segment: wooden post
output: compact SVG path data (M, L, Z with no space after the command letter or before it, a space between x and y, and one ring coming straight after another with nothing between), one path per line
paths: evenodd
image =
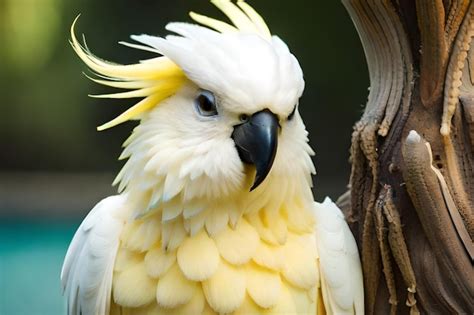
M471 44L474 33L474 0L342 0L359 33L367 59L371 85L365 112L354 128L351 150L352 173L350 179L350 192L342 196L339 201L345 212L358 243L363 266L367 314L472 314L474 299L473 242L474 226L474 48Z

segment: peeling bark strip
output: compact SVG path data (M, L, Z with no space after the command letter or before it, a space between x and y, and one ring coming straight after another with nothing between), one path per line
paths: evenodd
M470 71L467 62L468 53L471 45L472 38L474 35L474 15L472 7L474 4L471 4L470 10L465 16L463 24L458 34L456 41L454 45L445 83L445 92L443 110L442 123L440 132L443 136L447 136L450 134L451 120L454 114L456 107L459 102L460 93L463 80L463 71Z
M469 5L469 0L454 0L449 7L450 7L448 13L446 17L446 22L445 33L448 47L451 45L457 34L460 25L465 15Z
M416 0L416 7L421 40L421 47L422 53L421 57L420 82L420 89L422 102L427 107L433 106L441 96L443 87L444 78L448 56L446 40L444 31L445 11L442 0Z
M472 312L474 297L474 273L472 267L472 239L474 232L474 52L471 44L474 33L474 0L342 0L358 31L366 55L371 85L365 112L354 128L351 150L350 198L346 195L341 199L349 222L359 245L364 273L367 314L412 314L427 313L460 314ZM407 138L410 130L417 130L419 134L413 133ZM423 138L432 145L429 149L425 144ZM440 134L440 121L444 137ZM397 301L406 301L405 305Z
M465 274L467 270L472 271L472 264L469 256L463 254L464 246L458 237L455 226L451 223L451 219L444 198L442 190L435 172L432 170L432 161L431 148L415 131L411 131L407 138L402 150L405 166L403 173L406 183L407 190L411 198L422 224L423 229L439 261L443 264L445 269L448 273L449 278L452 279L458 293L463 300L467 304L471 303L474 292L474 283L466 281Z
M381 193L377 201L376 207L375 218L375 223L376 227L377 237L379 244L382 260L383 270L388 288L390 299L389 297L388 303L391 305L390 310L390 314L392 315L396 314L397 306L398 302L395 282L394 275L392 267L391 258L389 247L387 231L383 210L385 200L386 196L386 193Z
M436 175L438 179L446 206L448 210L455 228L459 237L462 242L467 253L472 261L474 260L474 245L471 239L468 231L464 225L462 218L449 191L448 186L446 182L444 177L438 169L431 165L431 169Z
M400 270L407 287L407 296L406 305L410 307L410 315L420 314L416 304L417 302L415 297L416 289L416 281L411 261L403 234L399 211L393 201L393 195L391 186L385 185L386 194L385 201L383 208L384 214L387 219L389 226L389 237L388 237L391 250L395 260Z

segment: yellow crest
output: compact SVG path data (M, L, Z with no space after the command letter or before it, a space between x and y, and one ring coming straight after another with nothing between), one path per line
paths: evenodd
M79 17L78 15L71 27L71 45L83 62L96 74L98 78L89 78L96 83L129 91L115 93L89 96L99 98L113 98L118 99L143 97L143 99L114 119L96 128L100 131L110 128L129 120L140 119L140 115L156 106L165 99L175 94L187 79L181 68L165 56L161 56L141 61L136 64L124 65L112 63L101 59L93 55L85 44L81 45L75 36L74 27ZM263 18L248 4L240 0L235 4L229 0L211 0L231 21L233 25L190 11L191 18L197 22L221 33L242 32L257 34L267 39L271 39L271 34ZM126 42L119 42L123 45L160 54L155 48Z

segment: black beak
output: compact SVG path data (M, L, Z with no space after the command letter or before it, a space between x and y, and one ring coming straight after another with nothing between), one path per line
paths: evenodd
M234 141L241 159L244 163L256 165L256 174L253 185L250 190L251 191L258 187L264 180L270 171L277 151L279 122L277 116L267 109L252 115L248 121L239 125L235 126L232 135Z

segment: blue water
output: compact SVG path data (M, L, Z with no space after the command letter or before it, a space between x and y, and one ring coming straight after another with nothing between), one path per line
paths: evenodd
M70 241L80 222L43 222L3 221L0 224L0 315L56 315L65 314L65 307L61 292L60 282L59 278L63 259Z

